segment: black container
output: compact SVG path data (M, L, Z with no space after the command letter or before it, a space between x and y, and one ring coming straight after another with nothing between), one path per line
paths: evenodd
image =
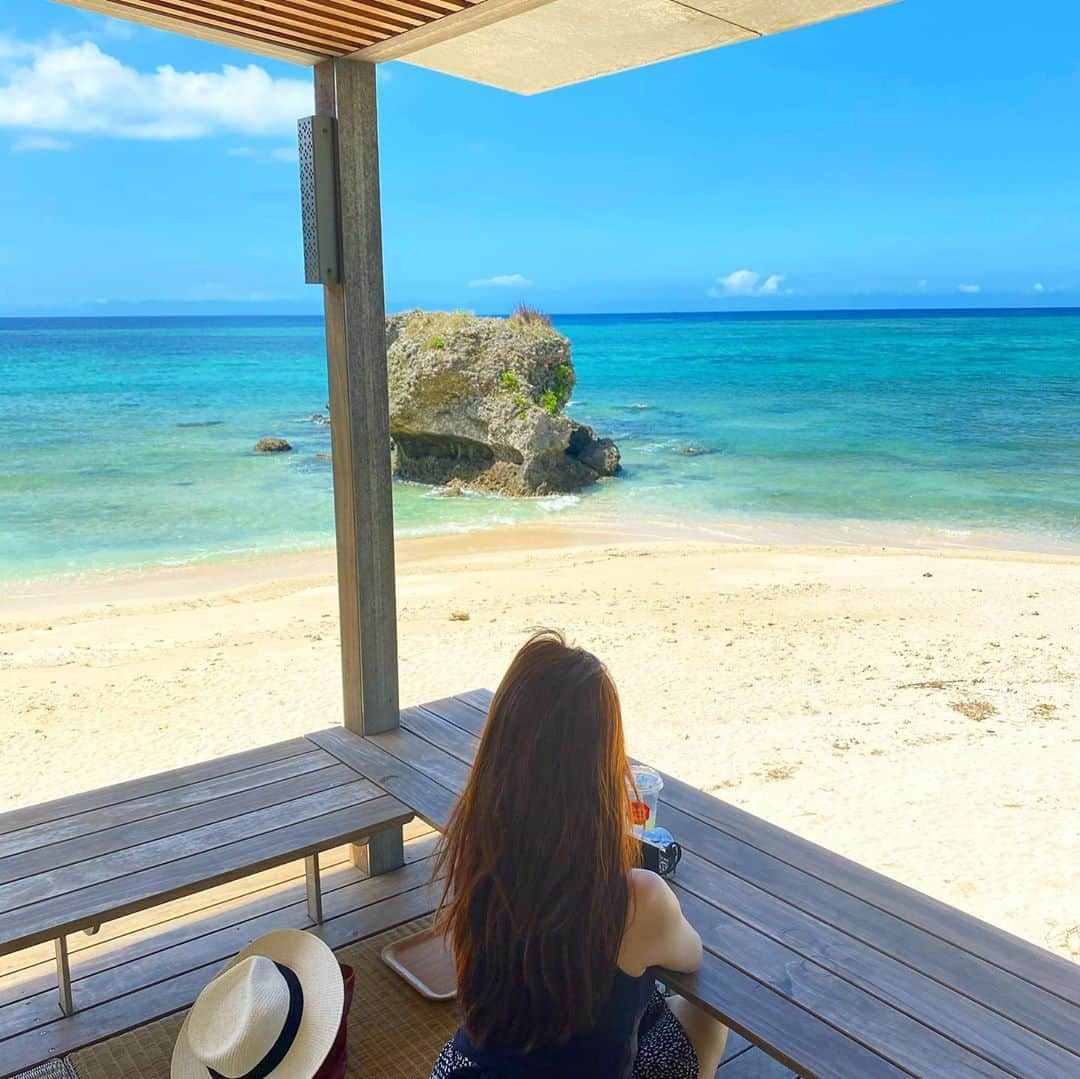
M674 841L661 845L639 838L642 855L641 866L663 877L674 874L677 865L683 854L680 845Z

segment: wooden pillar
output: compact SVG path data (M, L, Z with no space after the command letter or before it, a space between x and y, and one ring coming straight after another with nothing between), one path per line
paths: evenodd
M399 727L396 603L379 175L375 65L351 60L325 61L315 67L316 112L337 117L337 185L341 228L340 245L341 284L324 285L330 406L345 727L359 734L375 734ZM371 848L355 851L356 861L373 874L403 865L401 829L394 829Z

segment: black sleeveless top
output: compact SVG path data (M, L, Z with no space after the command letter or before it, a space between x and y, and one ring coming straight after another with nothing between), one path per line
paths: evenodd
M630 1079L637 1052L638 1028L643 1014L653 995L655 980L651 969L635 979L617 968L610 994L595 1026L574 1036L563 1045L538 1049L526 1054L515 1050L474 1046L462 1027L457 1031L452 1042L454 1048L476 1065L476 1074L490 1074L506 1079Z

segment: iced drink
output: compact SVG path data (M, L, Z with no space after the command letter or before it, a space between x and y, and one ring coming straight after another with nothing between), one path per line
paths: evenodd
M663 786L663 779L656 770L644 765L631 765L631 772L637 791L631 790L631 815L634 834L639 836L656 827L659 796Z

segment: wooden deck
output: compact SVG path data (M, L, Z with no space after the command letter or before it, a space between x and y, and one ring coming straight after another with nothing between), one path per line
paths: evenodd
M1063 960L667 777L660 817L687 850L673 885L708 949L704 968L695 976L670 975L672 985L705 1005L734 1028L720 1079L769 1079L796 1074L827 1077L920 1076L1012 1076L1048 1079L1080 1074L1080 971ZM311 928L303 863L299 860L106 922L98 934L70 936L70 966L80 1012L65 1018L57 1005L53 947L44 941L0 957L0 1076L184 1008L221 965L254 936L280 926ZM405 867L370 879L339 848L323 858L324 924L315 930L336 948L431 912L435 900L427 887L436 834L467 777L491 695L479 692L404 710L401 729L361 739L340 727L257 751L248 765L269 782L277 762L317 753L320 766L302 774L355 783L359 774L424 818L406 826ZM155 816L136 817L162 794L147 780L128 786L109 827L87 834L34 807L0 820L0 864L36 870L57 860L57 849L79 837L106 850L136 824L153 830ZM242 771L215 761L200 767L218 797L199 801L199 814L213 816L245 793L234 788ZM37 835L37 844L13 839L18 833Z

